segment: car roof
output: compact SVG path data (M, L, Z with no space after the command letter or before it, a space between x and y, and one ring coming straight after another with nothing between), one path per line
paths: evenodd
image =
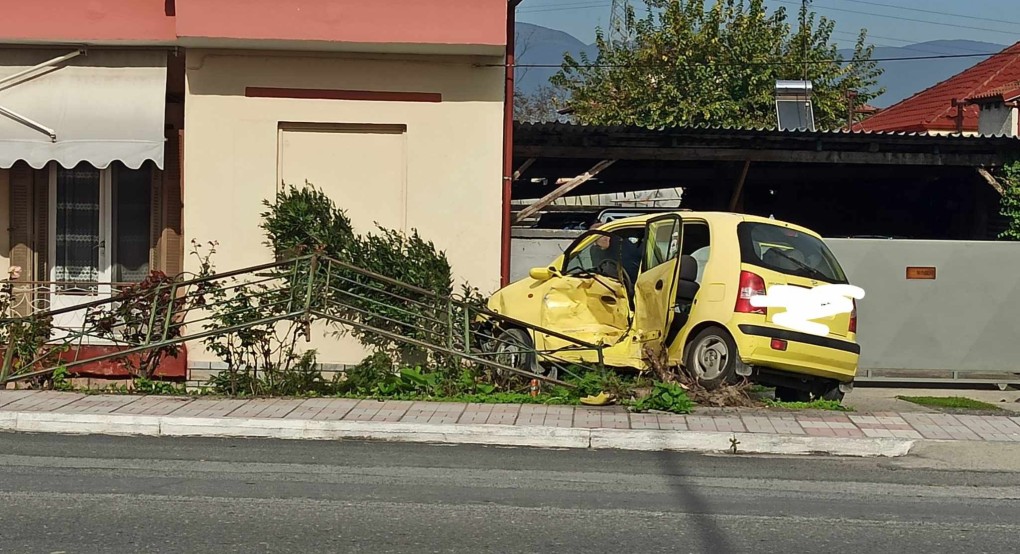
M730 225L735 226L741 222L751 222L775 225L803 232L819 238L819 234L805 227L781 220L752 215L729 212L701 211L690 211L679 210L671 212L658 212L617 219L607 223L599 228L610 229L630 224L643 223L655 218L673 214L679 215L684 219L697 219L704 220L710 224Z

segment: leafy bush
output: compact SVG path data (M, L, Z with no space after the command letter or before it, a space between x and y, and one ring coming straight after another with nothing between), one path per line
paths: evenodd
M414 231L407 235L379 227L377 233L361 236L352 250L357 266L372 273L423 289L421 293L400 285L383 282L356 272L347 272L341 278L348 280L345 284L330 290L330 297L334 302L330 309L335 310L344 304L352 308L346 311L347 317L374 328L405 337L429 343L444 343L448 330L450 317L456 318L447 299L452 295L453 283L450 265L444 253ZM364 344L388 352L409 365L427 362L425 352L370 330L352 327L345 330Z
M273 202L266 201L261 225L274 252L290 255L317 252L364 270L358 271L334 263L329 269L329 289L314 297L315 307L356 325L336 326L332 329L336 336L350 335L377 352L383 352L399 365L447 369L444 381L454 378L461 368L457 360L390 338L396 336L434 344L445 344L449 340L463 343L464 312L449 301L454 287L451 268L445 253L413 229L409 234L376 226L376 231L363 235L354 234L348 216L323 192L306 183L304 187L290 186L279 192ZM477 290L465 284L461 292L474 306L485 301Z
M355 235L350 220L321 189L317 189L307 183L304 187L290 186L278 192L274 203L264 199L263 203L267 210L261 214L262 219L261 226L267 237L266 245L273 249L278 258L282 259L319 252L342 261L350 261L350 249L355 243Z
M649 395L638 400L633 406L634 411L658 410L682 414L690 413L695 406L682 387L674 383L656 382Z
M146 394L159 395L177 395L186 394L186 390L183 384L181 384L165 381L155 381L144 377L140 377L133 380L133 388L135 392Z
M63 391L69 391L74 390L74 386L69 379L70 375L66 367L62 366L58 366L51 375L52 385L52 390Z
M339 383L337 388L339 392L351 394L370 394L386 376L394 372L395 364L392 358L386 352L375 352L367 357L358 364L348 368L345 372L345 379Z
M1000 214L1007 218L1007 228L1000 234L1000 238L1015 241L1020 240L1020 161L1015 161L1003 167L1001 176L1004 186L1004 193L1000 201Z

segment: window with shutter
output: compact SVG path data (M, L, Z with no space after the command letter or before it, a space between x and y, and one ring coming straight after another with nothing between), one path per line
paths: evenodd
M32 262L33 258L32 246L33 230L33 196L34 180L33 171L26 163L20 162L12 167L9 174L10 180L9 196L10 216L10 264L22 268L21 279L26 281L33 280Z
M162 270L169 275L177 275L183 272L184 251L183 238L183 227L182 176L183 131L168 137L165 159L165 169L163 173L162 202L162 243L160 248L162 260Z
M33 244L34 240L34 170L24 162L18 162L9 171L10 241L10 266L22 268L18 282L35 281ZM21 315L28 315L34 298L30 287L17 287L15 302L16 312Z

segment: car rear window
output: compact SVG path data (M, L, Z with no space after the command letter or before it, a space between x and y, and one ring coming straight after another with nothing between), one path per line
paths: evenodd
M787 274L833 283L847 283L846 276L835 258L824 242L813 236L781 226L762 223L743 222L739 224L737 229L740 246L742 262Z

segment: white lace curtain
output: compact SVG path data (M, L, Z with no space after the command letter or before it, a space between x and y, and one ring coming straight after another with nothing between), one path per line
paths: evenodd
M99 233L100 185L100 170L86 164L82 164L71 170L58 168L56 187L56 247L54 272L56 281L87 282L97 282L99 275L99 255L100 237Z

